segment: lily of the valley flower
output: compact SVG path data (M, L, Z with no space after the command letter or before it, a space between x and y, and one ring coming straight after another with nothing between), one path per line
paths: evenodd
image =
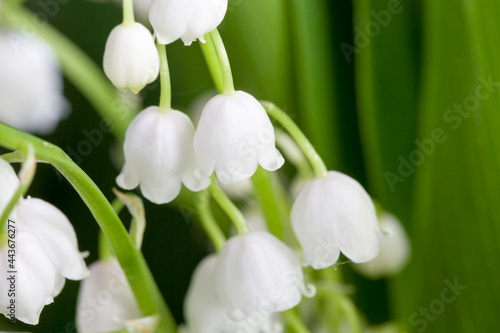
M116 180L119 186L125 189L131 190L139 185L144 196L154 203L161 204L169 202L176 198L180 191L182 182L189 190L196 191L204 189L210 184L210 180L206 179L200 182L193 178L193 172L195 164L195 158L193 148L194 127L191 121L184 113L174 110L163 112L157 106L152 106L141 112L132 122L127 130L124 144L125 164L121 173Z
M4 122L19 129L35 133L46 134L52 132L60 120L67 115L68 104L63 95L63 80L56 55L52 49L42 41L36 38L27 39L14 32L2 32L0 36L0 121Z
M366 262L376 257L379 251L379 244L378 235L379 231L377 218L374 205L370 197L359 183L350 177L339 172L331 171L323 178L316 178L308 182L300 191L292 207L291 218L294 232L303 249L307 264L316 269L326 268L336 263L341 252L355 263Z
M210 255L202 260L198 265L193 275L184 303L184 311L186 319L186 328L189 333L205 333L224 332L230 324L230 320L223 305L216 294L215 287L215 279L214 272L217 258L216 255Z
M142 318L142 314L128 282L121 268L116 259L109 259L111 260L98 261L89 266L90 272L90 276L82 282L78 296L76 322L79 333L90 333L111 332L123 329L127 327L126 322L132 319Z
M294 252L274 236L267 232L258 231L247 234L236 236L230 239L219 253L215 269L215 286L217 294L222 303L227 310L231 319L237 322L247 322L257 314L267 314L266 318L261 321L260 325L266 325L272 314L276 312L281 312L294 307L299 303L303 294L310 297L315 293L314 287L309 285L306 289L300 261Z
M53 302L53 298L61 292L65 283L65 279L80 280L89 275L82 255L79 251L75 232L71 224L64 214L52 205L40 199L31 198L21 199L9 217L11 228L10 236L14 243L0 244L0 289L4 291L15 289L16 307L15 313L16 318L26 323L34 325L38 323L40 314L44 306ZM1 213L13 195L4 195L8 193L13 194L19 185L19 181L12 167L5 161L0 158L0 203ZM9 308L11 296L5 291L0 296L0 313L7 316L10 312ZM11 271L20 272L13 279ZM12 254L12 244L15 248L14 257L7 255ZM4 236L7 232L7 228L0 231ZM13 289L11 284L16 285ZM14 258L12 262L7 261Z
M139 92L146 85L152 82L158 77L159 71L159 56L152 36L149 30L140 23L135 22L133 23L121 24L115 27L111 32L107 40L105 48L103 65L105 74L116 87L123 90L128 89L135 93Z
M405 266L409 259L411 250L409 239L400 221L394 215L387 213L383 213L379 219L380 227L383 232L380 236L380 251L377 257L370 261L354 265L355 269L362 274L369 278L376 279L394 275L400 271Z
M195 177L201 179L208 178L215 171L220 181L225 184L231 184L243 181L251 177L255 172L259 164L266 170L275 171L283 165L284 159L275 146L275 138L273 126L265 110L257 100L249 94L242 91L237 91L234 93L217 95L208 102L203 111L194 138L194 145L197 167Z
M158 39L161 44L169 44L180 38L182 39L185 45L189 45L197 39L205 43L204 35L213 30L221 23L227 10L228 0L152 0L149 12L149 18Z

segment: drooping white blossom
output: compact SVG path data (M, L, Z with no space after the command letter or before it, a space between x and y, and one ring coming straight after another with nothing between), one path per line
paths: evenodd
M184 312L186 320L186 328L189 333L205 333L224 332L230 325L230 320L224 307L218 297L215 290L215 277L214 272L217 258L216 255L209 255L200 262L194 272L184 303Z
M116 259L108 259L95 262L89 266L90 272L90 276L82 282L78 295L76 321L78 332L83 333L91 333L112 332L126 328L125 324L127 320L136 319L140 319L142 315L130 286L119 264Z
M169 44L181 38L185 45L189 45L197 39L205 43L204 35L213 30L221 23L227 10L228 0L152 0L149 12L149 18L159 42L162 44Z
M400 221L394 215L387 213L383 213L379 219L380 228L384 231L380 235L380 253L372 260L367 262L354 265L355 269L366 277L374 279L391 276L396 274L405 266L409 259L411 250L409 239Z
M218 255L215 270L215 286L217 294L222 303L227 310L231 319L241 324L248 324L256 329L261 329L264 325L269 325L269 321L273 313L281 312L294 307L299 303L303 294L309 297L316 293L313 286L305 286L303 274L300 261L296 254L282 242L268 232L259 231L230 238Z
M300 191L292 207L291 219L294 232L304 252L306 264L316 269L326 268L336 263L341 252L348 258L356 263L369 261L376 257L379 251L379 244L378 235L379 231L377 218L374 205L370 197L359 183L347 175L334 171L330 171L325 178L315 178L308 182Z
M283 165L284 159L276 148L274 130L270 120L265 110L259 102L251 95L242 91L227 95L223 94L213 97L205 106L194 137L194 146L196 157L196 168L195 177L199 179L208 178L215 171L220 181L225 184L234 184L250 178L255 172L259 164L266 170L275 171Z
M0 247L0 290L2 290L0 297L0 313L11 319L8 314L12 313L16 319L28 324L34 325L38 324L40 315L45 305L51 304L61 289L58 274L49 257L41 240L35 235L31 233L23 231L16 232L15 242L15 252L17 253L13 266L8 260L9 248L6 244ZM11 299L15 299L14 305L15 309L11 311L12 305ZM10 271L23 272L18 274L10 273Z
M0 121L22 130L42 134L47 134L53 131L61 119L68 115L69 105L63 95L63 80L57 57L49 45L37 38L25 38L19 32L5 31L0 34Z
M116 87L123 90L128 89L135 93L139 92L142 89L149 83L153 82L158 76L160 63L157 49L150 31L140 23L135 22L128 24L121 24L115 27L111 32L107 40L105 48L103 64L105 74Z
M1 232L2 236L8 235L9 242L0 243L0 290L5 291L11 289L11 281L15 280L15 295L8 296L7 292L2 292L0 296L0 313L8 316L10 312L9 306L14 296L16 300L15 318L26 323L34 325L38 323L41 312L44 306L53 302L53 298L57 296L64 287L65 279L80 280L86 277L89 273L83 259L84 255L79 252L75 231L66 216L54 206L42 200L28 197L27 199L20 199L9 216L9 221ZM1 214L19 186L19 181L12 167L7 162L0 158L0 202ZM19 272L13 280L11 271Z
M140 185L141 191L146 198L154 203L161 204L169 202L176 198L180 191L182 182L189 190L198 191L206 188L210 183L209 178L199 182L192 177L195 164L193 145L194 127L191 121L184 113L174 110L163 112L155 105L142 111L132 122L127 130L124 144L125 164L116 181L120 187L130 190Z

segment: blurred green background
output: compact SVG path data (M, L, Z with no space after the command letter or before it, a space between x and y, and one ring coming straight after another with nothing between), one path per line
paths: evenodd
M500 297L500 181L500 88L493 83L500 80L500 1L465 0L461 1L361 0L350 1L306 0L230 0L228 12L220 30L229 54L237 88L274 102L294 117L321 153L330 168L342 171L362 182L374 198L400 218L412 239L412 261L399 276L390 280L372 281L362 278L345 265L341 268L348 281L356 284L355 301L369 322L375 324L392 320L399 323L405 332L497 332ZM177 205L157 206L146 202L148 224L143 249L158 284L177 321L182 322L182 303L193 269L209 249L205 237L194 223L180 214ZM63 4L49 22L83 49L96 63L100 65L108 32L121 21L121 8L113 4L73 0ZM29 195L42 198L56 205L70 218L78 234L80 249L90 251L89 264L97 259L97 225L75 191L47 165L40 165ZM179 41L167 47L171 71L174 109L186 110L199 95L214 88L198 45L184 47ZM71 82L65 81L65 92L73 111L47 139L68 151L87 138L82 133L99 127L100 118ZM68 282L61 295L43 311L38 327L16 326L19 331L63 333L75 332L73 324L78 283ZM110 133L79 164L111 200L118 169L111 163L110 154L117 148ZM467 288L442 309L437 306L447 285L456 281ZM157 104L158 83L141 92L146 105ZM31 0L26 3L34 12L44 11L44 1ZM477 89L490 92L488 97L477 98ZM13 329L0 320L0 329ZM430 307L428 315L420 312Z

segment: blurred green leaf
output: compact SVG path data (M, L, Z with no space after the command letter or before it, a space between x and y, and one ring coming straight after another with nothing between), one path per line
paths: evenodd
M500 82L500 69L497 63L500 54L499 23L499 7L491 3L472 1L460 2L426 1L424 15L425 34L424 39L424 62L420 108L418 139L427 142L427 148L415 148L423 161L414 164L416 169L416 188L414 204L414 224L411 229L414 256L409 268L397 282L399 318L414 332L496 332L500 287L498 283L500 252L497 240L500 235L500 181L498 173L500 165L500 139L497 134L500 127ZM442 131L444 142L440 143L435 136L436 131ZM466 286L466 290L452 290L455 283ZM430 313L424 314L426 307Z

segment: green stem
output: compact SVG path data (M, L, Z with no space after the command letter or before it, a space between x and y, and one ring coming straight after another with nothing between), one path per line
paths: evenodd
M243 235L248 233L248 227L246 222L241 212L237 207L227 196L222 189L218 186L216 178L212 178L212 182L208 189L212 196L218 204L224 211L228 216L234 225L239 235Z
M169 112L171 109L171 86L169 69L167 55L166 50L166 46L161 44L157 40L157 46L160 59L160 73L161 91L159 107L164 112Z
M102 261L108 261L115 257L114 256L110 247L109 243L106 238L106 237L102 231L99 232L98 241L98 247L99 259Z
M7 230L6 226L9 217L19 200L21 198L25 195L29 188L31 184L35 174L36 168L36 162L32 148L31 147L23 150L23 157L25 160L23 163L20 173L20 182L19 186L13 196L10 200L1 214L0 219L0 247L7 243L8 233L2 231Z
M9 150L17 150L31 143L36 153L36 157L51 164L70 182L87 206L96 220L105 235L125 274L133 291L142 312L146 316L158 314L160 318L159 332L176 332L177 326L157 287L155 282L142 254L135 248L124 226L110 204L94 182L58 147L40 139L10 127L0 122L0 145Z
M219 31L216 29L209 33L211 38L206 42L212 44L216 51L218 58L218 62L222 73L223 89L223 94L232 94L235 92L232 74L231 68L228 56L221 37Z
M205 36L206 43L199 43L213 80L217 90L221 93L223 92L223 76L221 68L219 62L216 49L210 33L207 33Z
M89 101L103 119L109 121L109 126L118 141L122 142L127 128L137 111L135 105L125 105L121 100L114 86L109 82L100 68L70 40L48 24L42 25L32 20L33 16L32 12L17 5L13 5L8 2L4 1L0 13L5 12L4 18L11 25L36 32L38 36L50 44L56 52L64 73L67 77L76 87Z
M226 237L220 228L213 215L210 208L210 203L209 201L210 195L206 189L204 192L199 195L203 196L204 200L200 200L197 206L201 223L203 227L210 239L213 245L216 252L220 252L226 241Z
M295 140L310 162L317 177L324 177L327 175L328 171L324 162L310 142L293 120L282 110L272 103L265 101L261 101L268 114L281 124L283 127L292 137Z
M339 308L343 313L349 324L351 328L351 333L362 333L361 322L356 308L351 300L347 296L332 289L328 288L324 288L317 284L317 296L325 298L336 305L335 308ZM330 329L334 329L331 326Z
M271 179L271 174L262 168L260 166L253 176L252 181L257 202L258 202L267 223L270 232L275 236L284 242L284 226L288 220L288 212L282 210L283 205L278 205L279 199Z
M134 11L133 0L123 0L123 24L125 25L129 25L135 23Z
M309 333L311 332L305 325L300 317L296 312L294 309L289 309L291 310L288 310L283 313L290 326L291 326L296 333Z

